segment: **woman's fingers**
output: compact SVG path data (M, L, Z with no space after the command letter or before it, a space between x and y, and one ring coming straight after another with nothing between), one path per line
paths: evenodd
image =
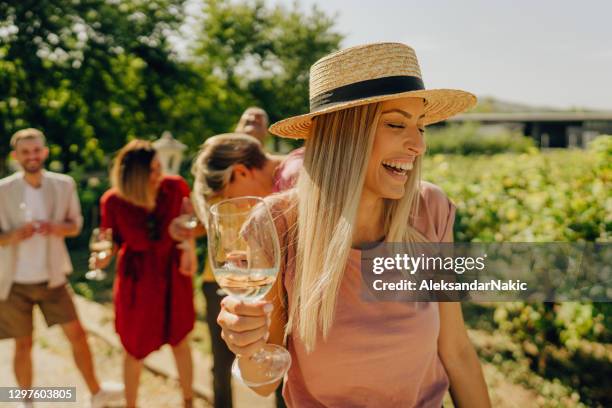
M263 326L256 329L242 332L236 332L228 329L224 331L225 337L229 343L230 341L234 347L244 348L260 340L265 340L267 336L268 330L268 326Z
M218 324L222 327L222 337L226 342L231 351L238 355L245 356L249 356L256 352L264 346L267 340L270 321L270 313L272 310L272 304L264 301L250 303L246 303L234 298L227 297L221 302L222 308L217 320Z
M267 301L260 301L249 303L247 303L231 296L227 296L222 299L221 304L222 308L233 314L244 316L261 316L269 314L274 309L271 303Z
M255 342L242 347L236 345L227 339L225 332L223 331L221 334L231 352L232 351L235 355L242 357L248 357L254 354L260 350L265 346L266 342L263 338L261 338Z
M182 226L180 217L175 217L171 222L168 228L169 233L171 237L175 240L179 241L183 241L194 238L190 235L190 231Z
M89 259L89 264L90 268L97 268L104 269L110 264L112 256L100 257L98 253L91 253Z
M237 315L222 309L217 320L219 325L225 330L230 330L234 332L239 332L239 333L257 329L261 327L267 327L267 315L253 316Z

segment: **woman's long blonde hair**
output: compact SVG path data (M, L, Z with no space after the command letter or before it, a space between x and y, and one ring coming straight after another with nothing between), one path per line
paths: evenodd
M337 297L351 247L354 228L368 164L381 111L381 105L377 103L342 110L314 117L310 138L306 142L304 168L297 183L298 205L296 271L290 305L286 335L295 329L308 351L313 351L319 330L326 339L333 323ZM385 240L389 242L421 242L426 239L410 225L410 216L417 211L421 166L421 158L417 157L406 185L406 193L400 200L384 200L384 222Z

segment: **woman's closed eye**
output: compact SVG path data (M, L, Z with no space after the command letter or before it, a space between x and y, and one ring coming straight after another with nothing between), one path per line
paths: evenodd
M403 129L406 127L403 123L397 122L386 122L387 126L394 129Z
M406 127L404 124L400 123L387 123L386 125L391 128L394 129L405 129ZM425 128L424 127L420 127L416 129L422 134L426 133L425 132Z

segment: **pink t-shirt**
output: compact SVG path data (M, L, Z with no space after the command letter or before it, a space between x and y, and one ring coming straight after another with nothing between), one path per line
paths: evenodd
M294 187L303 164L305 148L301 147L290 152L283 161L277 168L275 171L273 184L273 192L279 192L284 191Z
M449 385L448 377L439 357L437 343L440 326L438 304L434 302L380 302L366 301L362 296L362 280L360 268L360 251L352 248L338 295L334 322L326 342L320 334L313 353L307 354L303 344L296 334L288 337L287 346L293 361L282 393L289 407L440 407ZM420 197L419 212L412 225L433 242L451 242L456 208L439 187L423 181ZM295 243L289 235L296 221L295 191L268 197L284 251L282 271L287 299L291 299L295 267Z

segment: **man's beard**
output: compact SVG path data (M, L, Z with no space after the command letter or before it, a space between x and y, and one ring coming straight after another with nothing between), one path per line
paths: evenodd
M22 166L22 167L24 171L25 172L29 174L34 174L38 173L42 170L43 166L43 164L41 163L35 163L37 164L33 164Z

